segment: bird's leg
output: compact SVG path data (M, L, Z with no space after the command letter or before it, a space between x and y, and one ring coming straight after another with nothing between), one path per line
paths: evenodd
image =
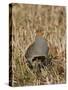
M27 64L28 65L30 69L34 69L33 68L32 64L28 59Z

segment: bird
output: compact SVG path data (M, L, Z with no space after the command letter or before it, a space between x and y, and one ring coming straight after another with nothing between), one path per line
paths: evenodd
M39 36L38 35L35 39L35 40L28 48L25 54L26 60L27 58L28 66L32 69L33 69L33 65L31 65L35 62L37 63L34 63L38 65L37 66L37 68L41 69L39 68L43 67L44 64L46 66L48 62L47 61L48 52L49 50L48 45L46 41L43 37ZM36 65L35 65L35 66L36 66Z
M44 37L43 38L44 32L43 28L39 26L38 30L36 30L36 35L35 40L27 49L25 53L25 57L27 60L27 64L30 69L34 71L35 70L37 72L41 72L41 68L43 68L47 66L48 66L49 62L50 64L50 58L49 60L48 55L49 49L47 41Z

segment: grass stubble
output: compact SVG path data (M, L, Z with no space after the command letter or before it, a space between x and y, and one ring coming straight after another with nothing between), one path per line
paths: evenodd
M11 30L12 32L12 86L17 86L34 85L38 85L55 84L61 84L66 82L66 16L65 7L61 6L52 6L42 5L20 4L12 4L12 30L10 28L10 32ZM49 48L49 54L51 54L55 57L58 57L54 59L52 59L52 65L49 65L51 66L45 68L45 70L41 69L42 72L39 75L39 76L32 72L32 71L28 66L26 62L25 53L27 49L35 39L36 33L35 33L37 29L40 29L44 30L44 36L43 36L47 41Z

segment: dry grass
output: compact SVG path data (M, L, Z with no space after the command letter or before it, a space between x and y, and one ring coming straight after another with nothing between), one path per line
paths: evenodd
M10 27L10 32L12 31L12 86L32 85L37 85L54 84L65 83L66 81L66 50L65 52L66 46L66 16L65 7L55 6L36 5L18 4L12 4L12 30L11 29ZM43 28L41 29L45 31L43 37L47 40L49 48L49 54L52 54L55 58L55 56L58 57L52 60L52 65L48 67L47 66L44 71L42 68L42 74L41 72L37 78L37 75L32 72L28 66L26 62L26 58L24 56L26 51L29 46L35 39L36 33L35 33L37 29L41 28Z

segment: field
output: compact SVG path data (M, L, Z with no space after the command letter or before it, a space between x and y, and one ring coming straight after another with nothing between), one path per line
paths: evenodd
M36 85L57 84L61 84L66 82L66 14L65 7L61 6L56 6L40 5L22 4L12 4L12 23L10 20L10 26L11 28L9 29L10 34L12 34L12 43L10 43L10 46L12 46L12 61L10 61L10 72L12 72L12 86L19 86L32 85ZM40 29L44 30L44 34L43 36L47 41L49 49L49 56L50 54L54 57L57 57L53 59L52 60L52 65L51 65L44 70L42 68L42 72L38 74L40 75L39 76L32 72L32 71L28 66L26 62L28 60L25 57L25 53L28 47L34 42L36 34L36 30L37 30ZM11 17L8 18L11 20ZM11 22L12 24L12 28L11 26ZM11 69L12 67L12 71Z

